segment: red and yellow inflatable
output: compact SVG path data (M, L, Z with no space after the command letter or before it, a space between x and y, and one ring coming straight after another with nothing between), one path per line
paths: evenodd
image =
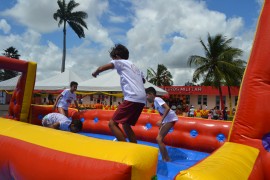
M181 172L175 179L252 179L256 180L263 179L270 179L270 173L269 169L270 165L270 128L269 123L270 111L267 109L270 101L270 63L267 62L270 58L270 32L270 0L265 0L264 4L258 24L253 46L240 90L240 96L237 111L230 131L229 142L225 144L210 156L200 163L191 168Z
M43 116L51 111L51 106L30 106L35 77L36 63L20 61L0 56L1 67L22 72L22 76L13 95L9 111L12 120L0 117L0 178L5 179L113 179L151 179L156 173L158 150L152 147L141 145L96 139L72 133L60 131L39 126ZM238 108L232 124L229 122L180 117L172 132L165 138L165 143L169 145L213 153L201 162L188 169L179 172L175 179L203 179L270 179L270 171L268 171L270 164L270 130L269 121L270 113L267 109L270 99L270 63L266 63L270 56L270 0L265 1L258 25L253 47L241 87ZM108 121L114 112L110 110L91 110L79 113L74 110L70 110L70 117L84 119L83 128L85 132L109 134ZM154 125L160 115L143 112L138 122L134 129L139 139L147 141L154 142L159 129Z

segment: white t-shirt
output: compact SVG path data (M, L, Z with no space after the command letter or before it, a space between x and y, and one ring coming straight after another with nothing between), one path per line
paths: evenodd
M62 97L59 99L57 107L61 107L65 110L68 110L69 105L70 107L71 102L76 100L76 95L75 93L71 93L70 89L66 89L61 93Z
M146 99L146 95L144 86L142 78L144 78L143 74L131 61L127 60L112 60L111 63L113 63L115 68L120 76L120 82L121 86L124 96L124 100L135 102L144 103L145 105Z
M60 125L59 129L62 130L66 131L70 131L70 128L69 127L71 123L71 120L66 117L65 115L58 113L49 113L49 114L45 116L42 120L42 125L47 127L54 124L54 123L59 122L60 124Z
M190 115L194 115L195 110L192 106L189 111L189 113Z
M158 111L161 116L164 114L165 108L161 105L165 104L165 102L162 98L158 97L155 97L154 102L154 106L157 111ZM168 122L177 121L178 119L177 115L176 114L173 110L170 109L170 110L164 119L162 123L163 124Z

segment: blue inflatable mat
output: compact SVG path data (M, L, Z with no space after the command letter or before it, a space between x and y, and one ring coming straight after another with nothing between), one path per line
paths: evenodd
M159 180L173 180L175 176L180 172L178 171L184 170L192 166L209 155L209 153L201 152L179 148L167 146L167 149L171 160L170 162L166 162L162 161L162 158L160 152L158 157L157 178ZM88 133L84 133L82 132L78 134L80 134L91 137L102 139L110 140L114 140L117 139L113 136L98 134ZM158 148L158 145L156 143L152 143L143 141L138 141L138 144L141 144L156 147Z

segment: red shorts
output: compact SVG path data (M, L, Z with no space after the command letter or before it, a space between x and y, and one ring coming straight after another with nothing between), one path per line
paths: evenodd
M133 126L135 125L144 107L144 103L132 102L125 100L124 101L124 102L119 105L117 109L112 118L112 120L116 122L116 123L120 123L122 124L126 123Z

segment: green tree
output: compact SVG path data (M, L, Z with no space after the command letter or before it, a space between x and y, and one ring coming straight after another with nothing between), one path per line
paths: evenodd
M53 17L57 22L59 18L58 26L60 27L63 23L63 52L62 61L61 72L64 72L65 70L66 49L66 24L68 23L69 25L74 31L78 36L79 38L83 38L85 37L84 28L88 29L87 28L87 25L85 21L83 20L85 19L89 16L88 15L86 12L82 11L77 11L73 12L74 8L75 8L80 5L73 0L70 0L68 4L66 4L65 0L59 0L57 1L59 8L53 15Z
M17 76L18 74L18 72L16 71L14 71L6 69L1 69L0 72L0 80L3 81ZM5 56L10 58L19 59L20 55L19 53L18 55L18 50L12 46L6 49L4 49L4 53L1 53Z
M240 87L243 76L246 66L246 62L240 59L234 59L230 60L230 64L231 63L235 64L229 69L224 72L226 72L225 77L225 82L224 84L228 87L229 99L229 105L230 115L232 115L232 104L231 91L231 87L234 86Z
M235 58L242 56L242 50L235 48L231 47L230 45L233 39L227 39L223 35L219 34L213 37L208 34L207 43L206 45L200 38L200 42L203 47L205 53L205 57L194 55L190 56L187 63L191 67L193 64L196 68L194 72L192 81L195 83L202 78L202 85L212 86L218 89L220 98L221 106L222 110L224 108L224 104L222 96L222 91L221 86L225 84L227 80L229 84L229 80L236 79L243 76L238 76L240 72L242 72L243 68L242 64L236 63L240 60Z
M158 64L157 70L156 72L151 68L147 69L147 75L146 80L153 84L157 86L168 86L173 85L172 77L171 73L167 70L167 67L162 64Z

